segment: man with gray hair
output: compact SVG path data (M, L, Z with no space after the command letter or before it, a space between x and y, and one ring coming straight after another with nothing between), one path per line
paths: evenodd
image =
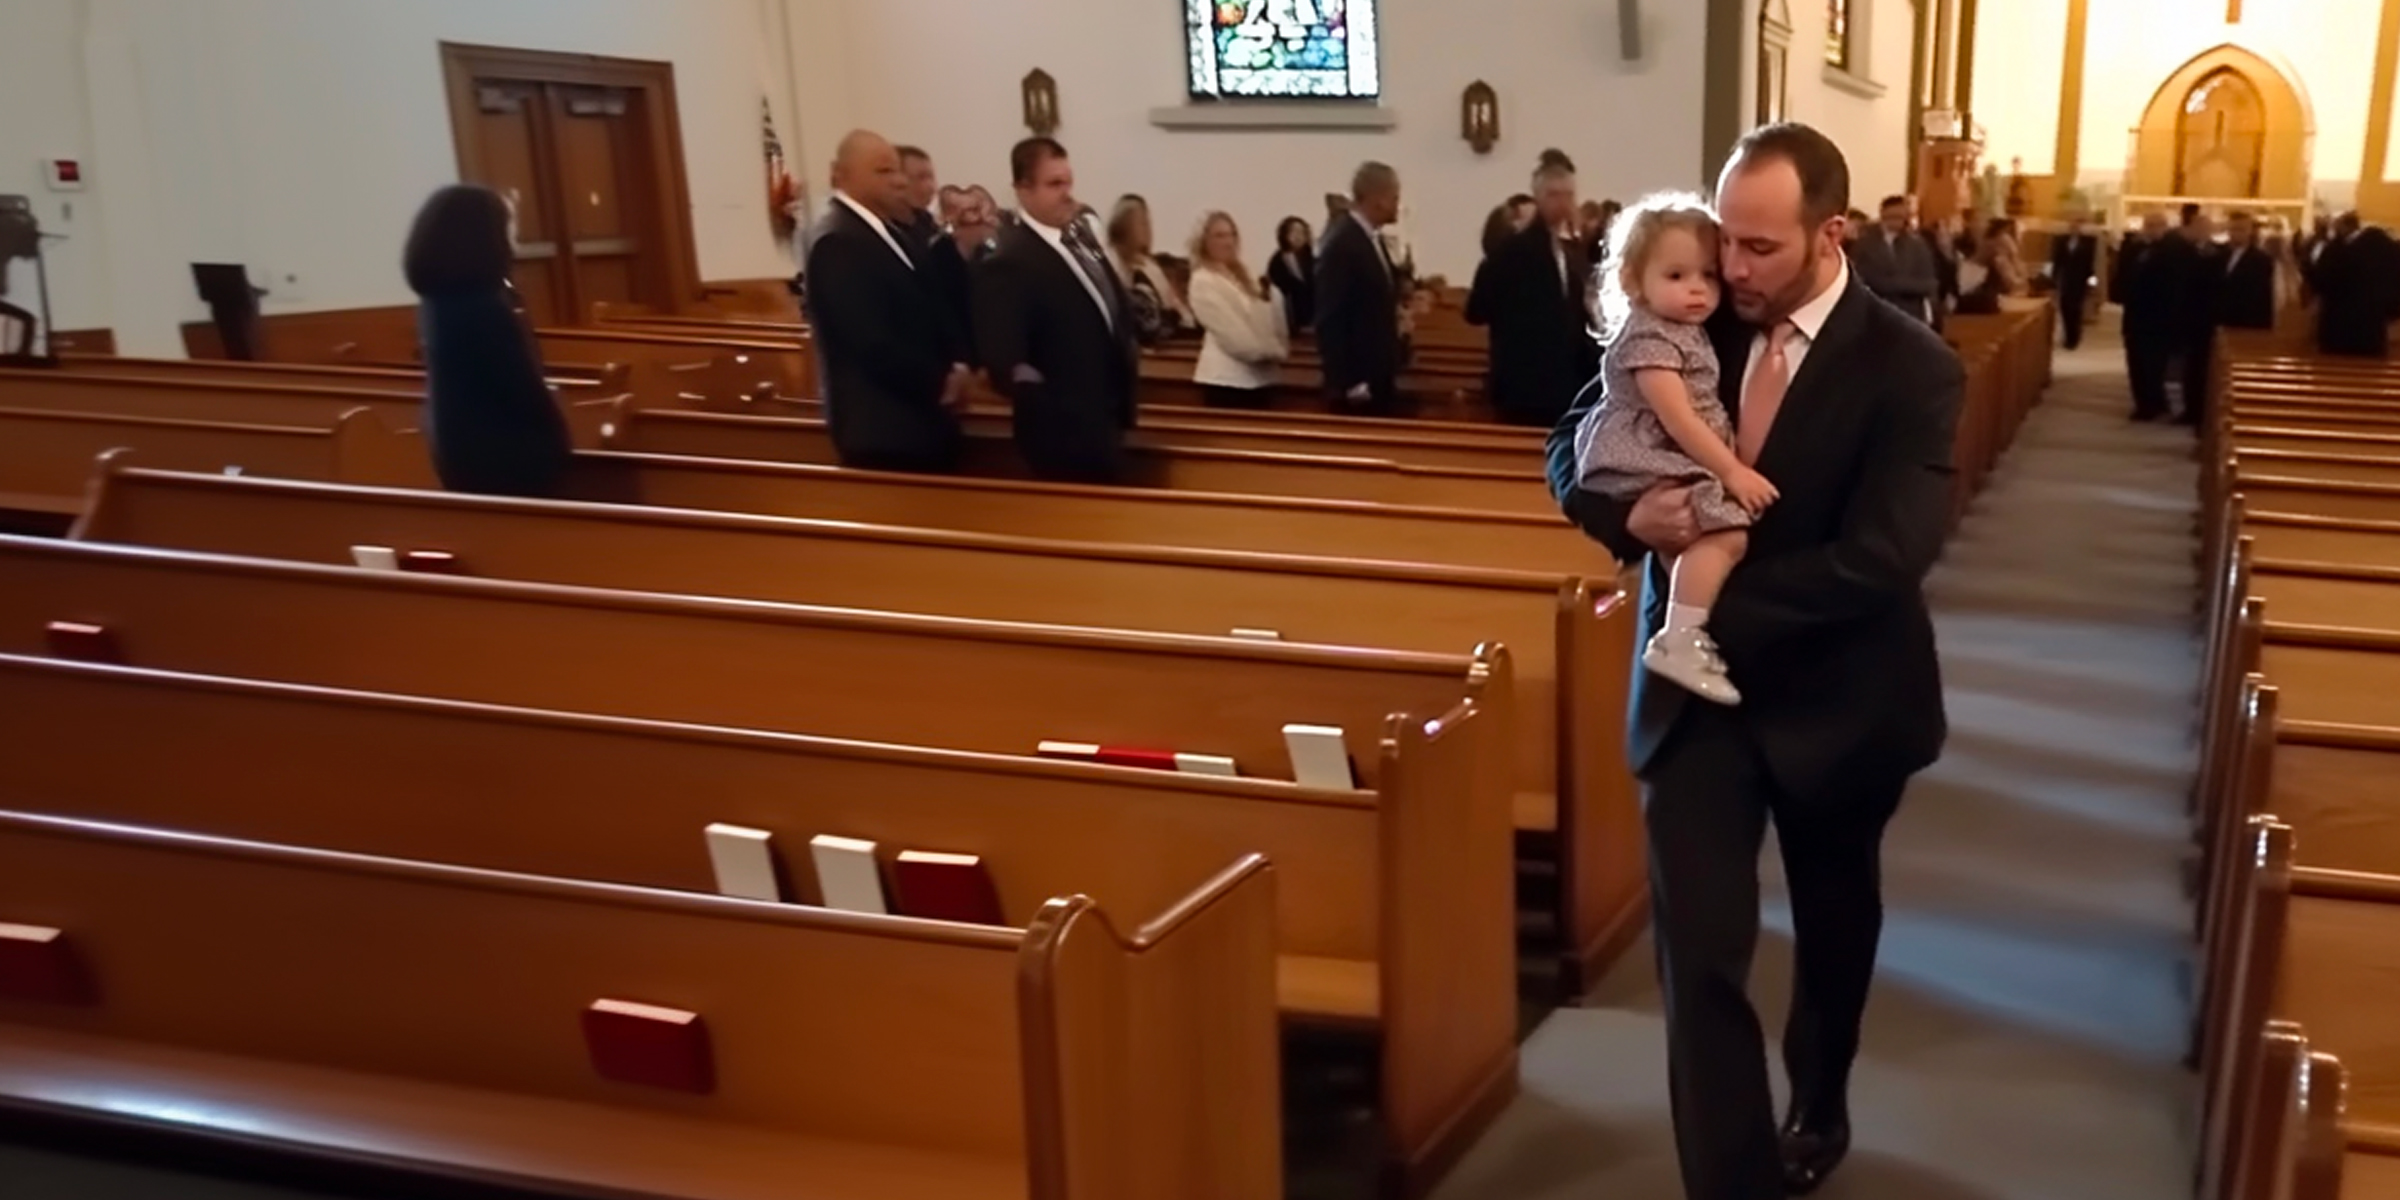
M1565 162L1548 161L1534 173L1532 185L1536 216L1524 229L1500 241L1476 273L1465 314L1468 322L1490 328L1488 393L1499 416L1508 423L1552 428L1598 365L1585 296L1591 267L1578 235L1575 173Z
M1354 173L1350 211L1326 232L1316 268L1317 337L1328 398L1337 412L1389 414L1398 410L1397 379L1402 357L1398 280L1379 233L1399 217L1400 180L1392 166L1368 161Z

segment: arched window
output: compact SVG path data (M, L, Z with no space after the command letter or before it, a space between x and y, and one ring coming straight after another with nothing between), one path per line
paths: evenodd
M2245 74L2231 67L2222 67L2202 77L2187 93L2178 120L2176 191L2178 195L2248 198L2259 196L2267 130L2264 101L2255 83Z

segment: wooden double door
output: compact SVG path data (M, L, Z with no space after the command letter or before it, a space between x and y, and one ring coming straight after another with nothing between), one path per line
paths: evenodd
M587 323L596 302L645 304L671 313L697 292L680 147L675 138L671 68L667 64L445 46L462 177L512 196L517 214L516 286L535 325L549 327Z

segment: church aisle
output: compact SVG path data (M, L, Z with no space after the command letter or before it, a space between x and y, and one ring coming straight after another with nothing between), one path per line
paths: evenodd
M2180 1066L2190 909L2179 884L2199 666L2192 622L2194 471L2185 430L2127 424L2121 350L2105 333L2058 359L2057 379L1930 581L1952 723L1946 758L1916 782L1886 842L1886 939L1852 1098L1858 1147L1821 1195L1832 1200L2168 1200L2188 1196L2190 1076ZM1525 1094L1436 1200L1674 1200L1679 1196L1666 1111L1663 1028L1647 949L1628 957L1585 1009L1560 1011L1525 1047ZM1789 995L1789 916L1772 897L1754 985L1773 1045ZM1765 857L1770 897L1780 895L1772 846Z

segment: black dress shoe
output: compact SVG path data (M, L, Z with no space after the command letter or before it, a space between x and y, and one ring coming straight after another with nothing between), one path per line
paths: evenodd
M1781 1144L1785 1190L1790 1196L1806 1196L1818 1190L1845 1158L1851 1143L1851 1129L1846 1114L1813 1114L1795 1110L1782 1129Z

